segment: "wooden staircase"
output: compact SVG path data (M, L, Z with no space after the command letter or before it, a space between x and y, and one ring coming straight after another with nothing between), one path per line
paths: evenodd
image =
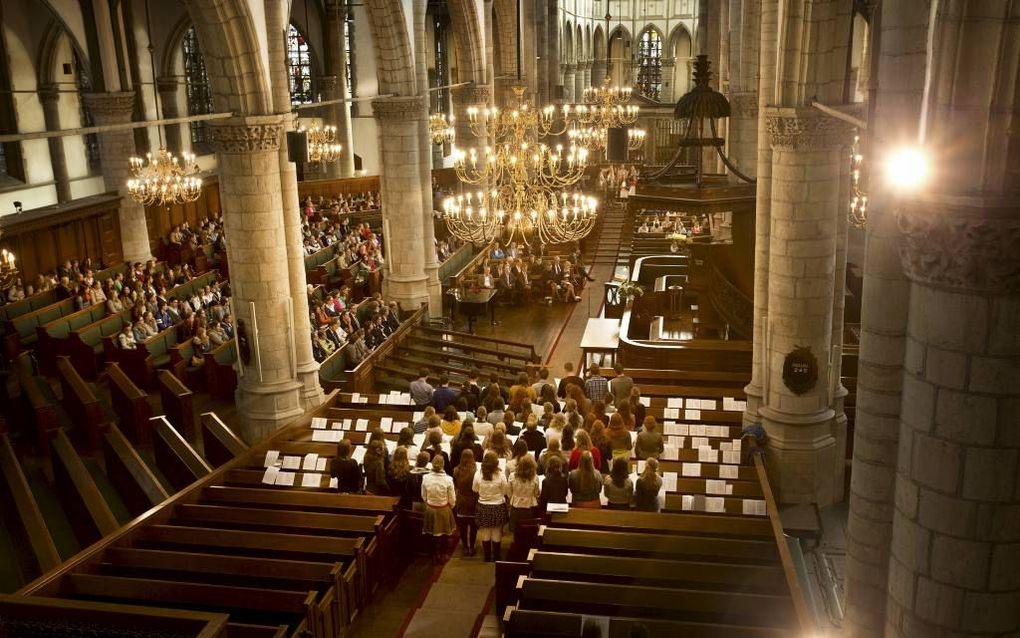
M615 265L621 256L626 263L626 255L617 255L623 248L629 246L633 225L628 223L628 217L627 206L609 202L602 209L596 227L584 243L584 259L590 268L601 265Z

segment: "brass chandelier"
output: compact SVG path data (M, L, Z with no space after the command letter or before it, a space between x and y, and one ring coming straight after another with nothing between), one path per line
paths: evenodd
M850 169L851 189L848 216L849 223L856 228L865 228L867 221L867 208L868 198L862 183L862 170L864 162L864 157L860 149L860 135L855 133L850 152Z
M0 252L0 289L5 290L14 285L19 275L19 271L15 264L16 259L14 253L3 248Z
M640 107L627 104L633 91L628 87L623 88L612 85L608 74L601 87L589 87L584 90L584 104L578 105L574 111L575 126L567 133L572 139L594 151L604 151L608 144L608 129L630 127L637 121ZM638 128L628 128L628 150L633 151L642 148L645 138L645 130Z
M596 200L580 193L566 193L567 189L581 179L587 166L588 150L578 144L549 146L542 141L545 137L562 135L566 130L570 106L563 106L564 122L557 122L555 107L548 106L540 110L532 108L524 99L524 86L515 86L514 91L518 106L508 109L470 107L467 112L473 133L479 137L491 136L496 143L480 152L476 149L458 150L454 157L454 170L462 183L477 187L477 191L448 198L444 201L442 215L451 233L462 241L485 242L500 237L510 241L516 238L525 243L561 243L580 240L593 229L596 218Z
M455 119L451 114L448 120L446 115L442 113L430 114L429 124L430 136L433 144L438 145L443 145L451 143L455 140L455 130L453 126Z
M303 124L298 131L307 135L308 162L322 164L336 161L342 153L342 146L335 142L337 127L330 125L321 126L315 125L307 129Z

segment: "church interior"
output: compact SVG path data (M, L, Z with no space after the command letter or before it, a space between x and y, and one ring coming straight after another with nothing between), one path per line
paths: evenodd
M0 0L0 638L648 638L988 638L1020 635L1020 2L1013 0Z

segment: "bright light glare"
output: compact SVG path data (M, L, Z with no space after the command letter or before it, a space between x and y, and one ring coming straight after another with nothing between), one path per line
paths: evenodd
M926 153L919 147L904 147L891 153L886 162L886 175L889 185L896 190L914 191L925 184L929 176L929 159Z

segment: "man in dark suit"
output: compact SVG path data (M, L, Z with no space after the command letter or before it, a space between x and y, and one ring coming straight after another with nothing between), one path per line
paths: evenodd
M583 379L574 373L573 364L569 361L564 364L565 375L560 381L557 391L557 396L561 398L566 398L566 389L568 384L574 384L583 389L584 385Z

